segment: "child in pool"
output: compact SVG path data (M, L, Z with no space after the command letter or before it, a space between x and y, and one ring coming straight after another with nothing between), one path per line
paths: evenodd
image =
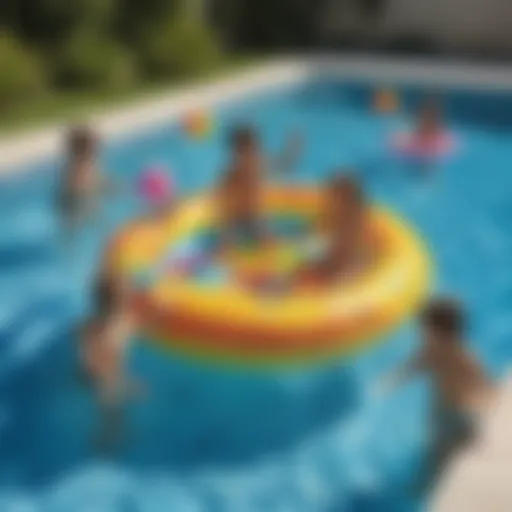
M367 209L364 194L358 182L350 175L336 174L329 182L325 190L325 210L323 214L323 226L325 230L326 245L324 253L318 260L310 264L299 272L299 280L310 280L323 282L345 278L349 279L360 272L369 264L371 257L371 244L368 236L367 221Z
M101 416L100 434L98 440L102 448L108 448L117 439L120 426L121 408L126 398L134 389L133 383L127 379L124 372L125 364L125 356L128 350L130 340L135 331L136 326L132 308L131 291L126 281L111 271L107 265L101 269L94 290L95 311L91 320L85 325L81 342L81 353L82 368L86 377L93 385L96 390L100 406Z
M262 201L264 164L256 134L250 127L238 127L233 133L230 140L232 155L232 160L218 193L218 197L222 228L229 239L243 237L258 240L263 236L262 221Z
M67 142L67 161L61 187L59 201L60 212L63 217L67 230L72 230L97 211L100 194L105 190L107 183L98 166L98 139L92 130L86 127L76 127L71 130Z
M416 129L416 138L418 142L426 144L428 146L437 141L441 137L445 131L442 118L442 112L439 102L434 98L429 98L424 101L419 110Z
M448 462L458 451L475 438L477 427L477 419L487 406L492 395L492 387L479 365L466 349L463 334L463 315L457 304L449 300L443 299L434 301L427 306L421 318L423 346L419 354L390 378L386 384L386 388L392 387L420 372L427 372L432 379L434 390L434 401L432 408L432 418L431 433L432 437L431 456L428 464L426 477L421 486L422 490L428 490Z
M247 239L258 242L265 238L265 230L263 224L263 217L262 198L265 176L269 167L262 153L257 134L251 127L242 126L235 129L231 137L231 148L232 154L231 163L217 194L221 224L228 240L241 240ZM287 171L297 159L300 151L301 143L301 137L296 133L290 137L281 155L276 161L280 168Z

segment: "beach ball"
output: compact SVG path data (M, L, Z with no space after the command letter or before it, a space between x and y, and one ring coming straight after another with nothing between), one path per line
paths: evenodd
M197 140L203 139L209 136L213 129L213 121L210 115L204 111L194 111L185 115L183 122L183 128L188 137Z
M138 186L138 191L141 197L148 203L155 205L166 203L173 199L174 195L174 186L170 174L165 168L158 166L153 166L145 169L140 176Z
M397 95L394 91L390 90L380 90L375 93L374 98L374 109L378 112L384 114L392 113L398 110L400 105L399 99Z

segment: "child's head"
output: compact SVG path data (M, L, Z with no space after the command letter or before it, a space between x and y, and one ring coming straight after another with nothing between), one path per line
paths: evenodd
M464 327L464 315L458 303L449 299L436 299L428 304L422 314L421 323L426 335L433 340L458 340L462 338Z
M366 202L364 193L359 183L356 179L353 174L337 172L331 179L328 184L328 190L330 201L340 215L346 216L352 218L357 214L363 212Z
M89 128L85 126L79 126L72 128L69 132L67 141L68 153L71 157L82 158L94 155L98 147L98 139L95 133Z
M259 143L257 135L254 129L249 126L238 126L232 131L230 138L230 145L233 152L238 155L246 155L256 153L259 149Z

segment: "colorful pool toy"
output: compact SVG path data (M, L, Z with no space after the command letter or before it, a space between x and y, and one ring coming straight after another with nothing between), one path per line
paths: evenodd
M172 180L169 174L163 167L157 166L145 168L140 177L138 183L138 191L142 198L148 203L154 206L164 204L170 201L174 196L174 189Z
M448 157L454 153L457 147L455 138L451 133L447 132L440 133L435 137L428 140L423 140L415 134L406 132L397 134L393 139L391 145L393 151L399 156L410 159L423 160L438 160Z
M383 89L376 92L374 96L373 103L375 111L382 114L388 114L396 112L400 106L400 101L398 95L394 91L390 90Z
M198 140L203 139L209 136L213 129L213 121L210 115L204 111L199 110L187 113L184 117L183 122L183 128L185 132L190 138Z
M370 214L370 228L378 241L376 259L369 270L351 283L337 283L314 290L302 290L274 295L257 295L233 279L208 288L181 275L165 274L137 293L136 305L142 326L147 338L173 350L204 357L246 364L280 364L316 361L361 350L414 313L426 295L429 283L429 257L421 240L406 223L393 214L376 207ZM130 225L117 236L111 248L113 262L121 272L136 277L140 272L153 267L171 247L178 245L193 233L217 225L214 201L207 197L199 197L188 202L162 226ZM322 196L318 190L299 189L271 189L266 192L264 200L267 211L305 217L316 223L321 206ZM295 265L294 254L277 254L283 265ZM269 257L262 248L260 255L254 252L253 259Z

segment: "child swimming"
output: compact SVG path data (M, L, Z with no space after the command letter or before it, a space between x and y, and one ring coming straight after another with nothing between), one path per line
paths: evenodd
M101 411L101 422L98 442L101 448L109 448L118 436L121 418L121 408L127 396L131 393L134 386L127 378L125 374L125 356L128 350L130 340L135 331L135 320L132 309L131 291L129 285L120 277L115 274L105 265L100 272L93 292L94 310L91 320L84 326L81 343L81 355L82 369L87 379L93 386L96 391Z
M431 168L431 164L442 160L450 156L456 151L458 144L452 133L445 126L443 120L442 110L438 101L433 98L427 98L420 107L418 111L415 127L409 132L395 134L391 142L391 147L394 154L414 164L419 164L419 168L423 170Z
M67 159L59 195L59 210L64 222L66 232L72 231L79 225L95 214L98 208L100 196L107 186L107 181L103 176L98 166L98 157L99 147L98 138L90 128L80 126L72 129L68 135L67 146Z
M478 418L488 404L492 394L492 387L481 367L468 351L463 337L464 323L463 313L457 304L448 299L440 299L432 302L426 307L421 318L422 336L422 347L419 354L387 379L385 388L389 389L420 372L426 372L432 380L434 394L431 417L431 447L426 476L420 490L428 490L432 485L449 460L462 448L475 439L478 428Z
M438 140L445 132L441 108L439 102L434 98L430 97L425 100L421 106L418 113L416 129L415 131L417 140L428 145Z
M230 242L244 240L259 242L266 238L266 230L264 226L262 199L265 178L269 171L270 166L263 155L258 137L254 129L249 126L239 126L233 132L230 140L231 154L231 162L223 180L217 192L217 197L221 224L226 239ZM284 170L289 170L297 159L301 145L301 138L296 132L289 139L281 155L276 161L277 165Z

